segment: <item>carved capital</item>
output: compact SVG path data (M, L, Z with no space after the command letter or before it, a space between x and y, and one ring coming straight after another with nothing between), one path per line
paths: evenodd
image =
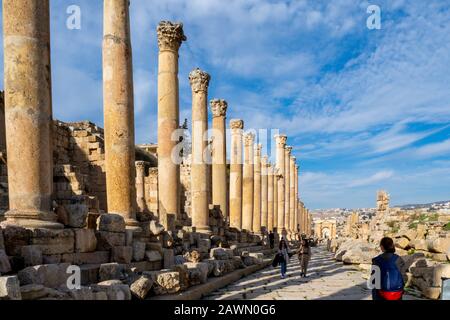
M244 127L244 121L242 120L236 119L234 119L230 121L230 128L234 130L235 129L240 130L238 129L242 130Z
M143 175L145 171L146 162L144 161L135 161L136 174L139 175Z
M160 50L165 50L178 51L183 41L186 41L187 39L183 31L183 23L175 23L168 21L161 21L158 26L157 29L158 45Z
M193 92L196 93L203 91L203 92L207 92L209 84L210 79L210 75L207 73L203 71L198 68L195 68L189 75L189 79L191 86Z
M286 144L287 140L287 136L285 135L276 135L275 138L277 146L284 148Z
M287 146L285 147L286 155L290 156L292 151L292 147L291 146Z
M222 99L214 99L210 101L210 104L213 117L225 117L228 105L226 101Z
M252 146L254 142L255 136L253 133L249 132L244 135L244 145L247 146Z

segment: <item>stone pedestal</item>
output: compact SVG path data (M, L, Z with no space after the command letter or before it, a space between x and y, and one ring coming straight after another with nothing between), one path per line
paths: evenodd
M221 214L224 220L227 221L229 216L228 208L227 189L227 174L226 151L226 127L225 123L227 107L227 102L224 100L215 99L210 102L213 119L212 124L213 128L212 133L212 202L214 206L218 206L220 208Z
M267 231L269 226L268 211L268 157L264 155L261 159L261 228L263 228Z
M231 142L230 175L230 227L240 230L242 229L242 188L242 166L242 145L244 122L241 120L230 120L231 134Z
M6 135L8 167L9 211L5 214L7 221L3 223L20 225L31 228L62 228L63 226L56 222L56 216L52 211L53 164L52 143L52 113L49 13L49 0L36 1L24 0L3 0L4 77L5 91L4 95Z
M197 232L204 233L211 233L209 222L208 182L208 169L205 154L208 150L208 141L206 136L208 128L207 101L207 94L210 78L209 74L199 69L195 69L190 73L189 78L192 90L192 153L191 176L192 214L192 226L196 228Z
M180 166L181 160L177 152L176 146L179 141L179 134L177 134L179 126L179 94L178 71L178 51L182 42L186 40L183 30L183 25L181 24L162 21L157 28L159 52L158 79L158 147L157 151L158 155L158 196L159 200L158 207L160 221L167 230L169 220L179 216L180 212Z
M278 180L278 191L277 189L278 197L278 211L277 209L278 218L277 229L279 234L282 235L285 233L285 149L287 138L284 134L275 136L276 142L276 149L277 153L276 162L276 166L278 170L278 173L280 176Z
M107 199L108 212L122 215L128 227L137 228L139 224L136 220L135 205L136 198L135 193L135 165L134 122L133 79L129 13L129 1L121 0L104 0L104 7L103 67L103 82L105 141L105 156Z
M262 144L255 144L254 149L254 193L253 198L254 202L253 207L253 225L252 230L254 233L261 234L261 154Z
M254 170L253 166L254 158L254 139L255 137L253 133L248 133L244 135L244 154L243 177L243 201L242 224L242 228L247 231L252 231L253 227L253 221L254 189Z

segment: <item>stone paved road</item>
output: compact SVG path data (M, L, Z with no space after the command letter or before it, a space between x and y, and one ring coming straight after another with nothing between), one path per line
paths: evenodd
M314 300L371 300L371 293L366 286L366 280L363 279L363 273L355 270L352 266L348 266L336 262L332 259L332 255L319 246L313 249L313 256L311 260L307 278L300 278L300 268L297 256L292 257L288 266L288 276L285 280L280 278L279 268L275 269L271 266L258 272L244 278L226 287L216 291L204 298L208 300ZM405 300L414 299L412 296L405 296Z

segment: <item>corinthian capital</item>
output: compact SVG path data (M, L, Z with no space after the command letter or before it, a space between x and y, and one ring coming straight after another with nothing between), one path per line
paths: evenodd
M228 105L226 101L222 99L214 99L210 101L210 104L211 108L213 117L225 117Z
M209 84L210 79L210 75L207 73L203 71L198 68L195 68L189 75L189 80L191 85L192 91L196 93L199 92L204 91L202 92L207 92Z
M287 136L285 135L276 135L275 138L277 145L283 148L285 147L287 140Z
M291 146L287 146L286 145L285 150L287 153L287 155L290 155L292 151L293 148Z
M254 146L255 156L261 156L262 144L255 144Z
M244 145L247 146L252 146L254 142L255 135L253 133L249 132L244 135Z
M238 129L242 130L244 127L244 121L239 119L234 119L230 121L230 128L233 129Z
M167 50L178 51L183 41L186 41L187 39L183 31L183 23L175 23L167 21L161 21L157 27L158 45L160 50Z

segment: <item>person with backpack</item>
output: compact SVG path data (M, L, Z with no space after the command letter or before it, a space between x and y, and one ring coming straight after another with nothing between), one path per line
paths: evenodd
M380 242L380 248L383 253L372 259L372 265L377 266L379 270L379 287L372 290L372 296L373 300L402 300L406 278L406 274L404 273L405 267L405 263L403 259L395 253L395 247L394 242L390 237L385 237Z
M287 265L289 261L289 248L285 239L283 238L280 240L278 253L280 257L281 274L281 278L284 279L286 275L287 269Z
M309 241L303 238L300 247L298 251L298 256L301 267L301 272L300 276L303 277L307 277L307 270L308 266L311 256L311 249L309 245Z

